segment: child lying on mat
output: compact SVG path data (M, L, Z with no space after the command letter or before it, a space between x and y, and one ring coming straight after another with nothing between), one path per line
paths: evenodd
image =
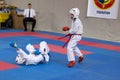
M35 47L34 49L33 45L30 44L26 45L26 50L30 53L28 54L25 52L20 48L18 48L16 43L15 42L11 42L10 45L12 47L16 48L17 50L18 55L16 57L16 63L19 64L23 64L28 65L32 64L35 65L39 63L45 63L49 62L49 53L48 55L49 51L49 48L46 42L45 41L41 41L43 42L40 42L39 47L40 45L39 51L35 50Z

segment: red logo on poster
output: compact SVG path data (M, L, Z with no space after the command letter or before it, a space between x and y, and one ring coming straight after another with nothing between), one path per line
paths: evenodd
M115 1L116 0L94 0L95 5L99 8L102 9L106 9L110 8L114 5Z

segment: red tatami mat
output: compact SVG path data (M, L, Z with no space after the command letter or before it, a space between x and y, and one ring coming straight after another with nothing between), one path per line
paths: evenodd
M66 54L67 53L67 49L66 48L62 48L62 46L52 45L53 44L48 44L48 46L49 46L51 51L54 52L61 53L62 54ZM92 52L82 50L80 51L84 54L91 54ZM35 48L39 48L39 45L34 45Z
M2 33L1 32L0 37L5 37L18 36L32 36L44 38L50 39L59 40L57 39L61 36L56 36L45 34L34 32L10 32L8 33ZM120 46L118 46L107 44L100 43L96 42L93 42L82 40L79 42L79 44L87 46L90 46L98 48L108 49L109 50L120 51ZM64 38L58 41L62 41L65 42L67 39L68 38Z
M20 67L19 66L12 64L6 62L0 61L0 70L6 70L16 68Z

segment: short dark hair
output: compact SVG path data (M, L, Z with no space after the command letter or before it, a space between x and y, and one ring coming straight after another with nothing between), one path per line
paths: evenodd
M33 5L30 3L28 3L28 5Z

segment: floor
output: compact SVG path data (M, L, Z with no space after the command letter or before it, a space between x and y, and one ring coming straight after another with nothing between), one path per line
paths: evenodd
M0 80L120 80L120 43L107 41L89 38L83 37L81 41L79 42L78 46L84 55L85 57L84 61L80 63L76 63L76 65L72 68L68 68L67 65L68 64L66 52L66 47L64 48L62 48L63 45L68 38L63 38L65 39L58 40L58 38L64 36L64 34L57 33L44 31L29 32L25 32L21 30L11 29L3 29L5 30L0 30ZM50 53L51 57L50 58L50 62L46 64L31 65L29 66L23 65L19 65L15 63L15 57L17 56L16 49L13 48L9 46L9 44L12 40L13 41L17 43L19 47L25 50L25 46L29 43L33 44L36 49L38 49L38 46L41 41L46 41L48 44L50 48ZM76 60L78 59L76 56Z

